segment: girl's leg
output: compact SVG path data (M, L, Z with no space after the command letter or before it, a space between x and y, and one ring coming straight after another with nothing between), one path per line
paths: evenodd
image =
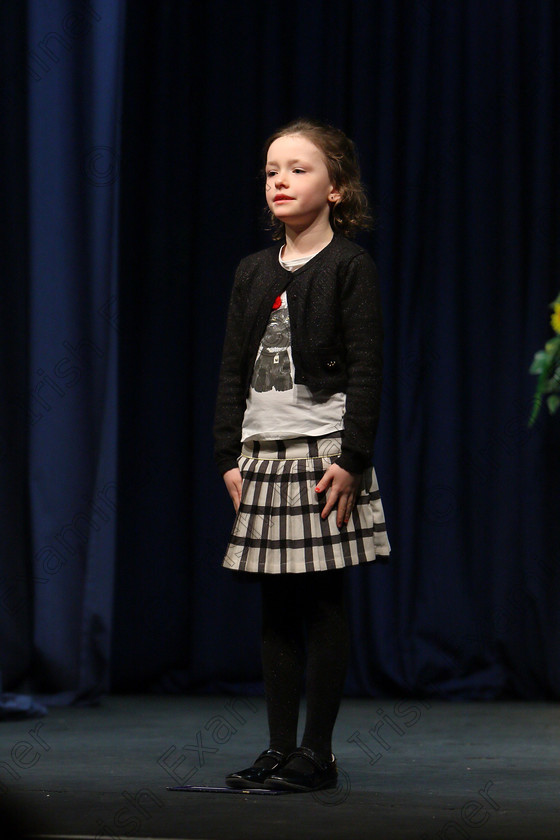
M301 745L310 748L325 760L329 760L332 752L332 733L337 716L343 691L349 656L349 632L344 591L346 578L345 569L311 573L306 576L305 618L307 629L307 671L306 692L307 706L306 723Z
M306 575L266 575L261 582L262 602L262 662L270 736L269 748L287 754L296 748L298 718L305 661L305 648L301 593L303 580L296 580Z

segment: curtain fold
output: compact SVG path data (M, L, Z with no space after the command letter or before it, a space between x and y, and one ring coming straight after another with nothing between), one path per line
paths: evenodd
M27 473L29 507L26 634L33 639L29 665L18 674L31 692L51 703L88 701L108 690L115 553L117 479L117 332L114 321L117 299L119 128L125 4L96 1L92 3L28 3L26 27L26 161L20 153L15 156L28 184L27 240L29 263L26 293L28 303L26 392L28 464ZM13 552L4 557L14 570L23 552ZM10 633L8 650L24 634Z
M26 21L24 5L3 4L0 10L0 89L5 112L10 114L10 120L2 120L0 127L0 160L10 162L0 179L0 235L2 239L2 279L0 283L0 380L2 384L2 398L0 404L0 536L1 544L0 571L0 717L6 708L12 709L12 698L4 696L3 689L20 681L27 673L31 663L30 556L26 479L28 466L26 385L27 381L28 240L27 235L26 136L25 93L25 67L21 59L26 47Z

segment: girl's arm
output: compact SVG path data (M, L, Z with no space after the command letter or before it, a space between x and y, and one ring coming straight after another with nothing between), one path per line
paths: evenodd
M217 466L222 474L237 467L237 459L241 450L241 434L245 403L245 381L243 363L243 295L240 266L238 267L229 304L225 336L217 395L214 422L214 455Z
M378 424L381 404L383 331L381 306L377 270L369 254L362 252L351 261L341 285L340 304L341 329L346 358L347 373L346 404L341 456L335 462L350 473L361 473L371 464L374 442Z
M373 453L373 446L379 418L382 377L382 349L383 335L381 309L377 272L375 265L367 253L363 252L352 260L341 287L340 306L342 334L346 357L347 373L346 404L341 454L325 472L316 489L319 493L331 488L321 515L325 519L336 505L337 511L337 524L339 528L348 521L356 500L361 483L363 471L369 466Z

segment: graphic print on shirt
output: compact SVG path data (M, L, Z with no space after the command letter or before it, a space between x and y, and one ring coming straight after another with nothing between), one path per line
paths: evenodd
M261 392L274 390L279 391L286 391L293 388L293 383L290 366L290 360L288 350L291 342L289 312L285 304L272 312L261 342L260 352L255 362L251 385L254 390Z

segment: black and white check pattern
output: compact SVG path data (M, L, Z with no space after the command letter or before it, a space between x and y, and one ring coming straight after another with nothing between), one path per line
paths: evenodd
M319 516L329 493L316 494L315 488L327 468L340 453L340 436L336 434L318 438L305 437L282 441L254 441L244 444L238 461L243 480L241 501L223 563L226 568L247 572L270 573L298 573L334 569L374 561L388 562L390 549L380 494L374 467L364 471L360 494L348 523L339 529L336 523L336 508L324 520Z

